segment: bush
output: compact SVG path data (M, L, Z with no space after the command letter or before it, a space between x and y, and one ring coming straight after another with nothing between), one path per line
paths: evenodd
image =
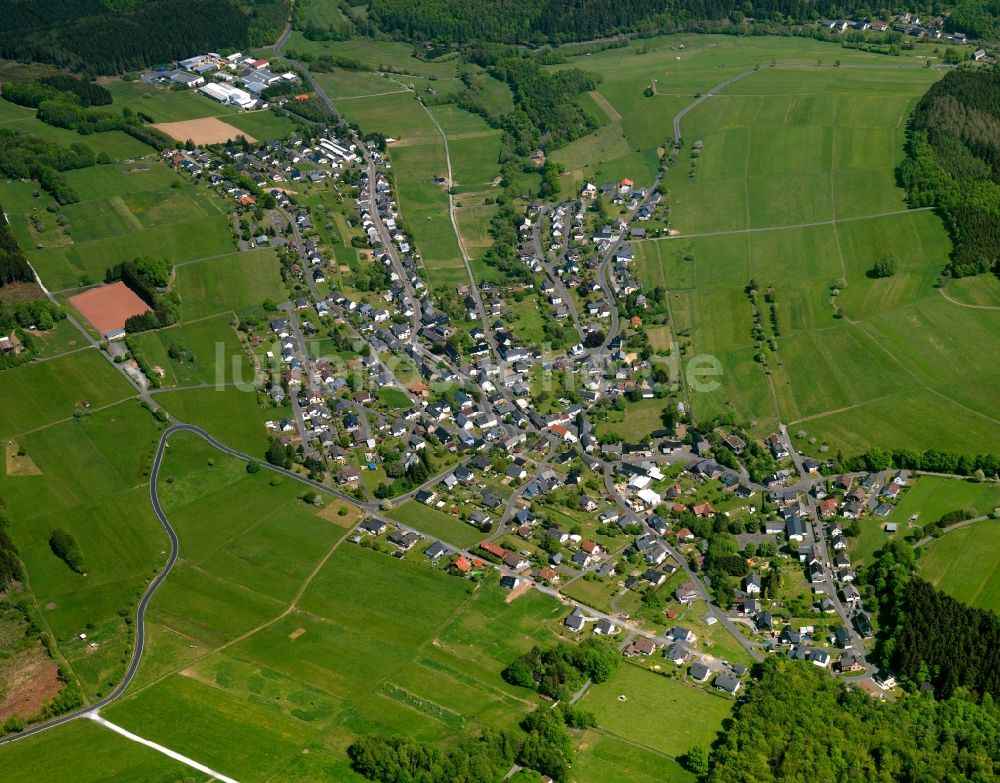
M75 572L82 574L84 566L83 557L75 537L61 529L54 529L50 535L49 542L52 552L61 559Z

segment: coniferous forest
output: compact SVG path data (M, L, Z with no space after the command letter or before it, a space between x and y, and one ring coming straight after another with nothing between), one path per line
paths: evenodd
M899 168L900 183L907 190L910 206L937 206L947 224L955 246L949 272L956 276L965 276L990 271L1000 271L1000 72L981 69L956 69L934 84L919 102L912 117L907 146L907 157Z
M246 12L234 0L142 0L117 7L114 2L97 0L0 0L0 57L47 62L72 70L111 74L189 56L205 51L267 44L276 39L285 23L289 7L287 0L258 0L248 3Z

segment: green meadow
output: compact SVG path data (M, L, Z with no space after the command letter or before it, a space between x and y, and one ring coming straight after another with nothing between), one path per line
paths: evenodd
M162 383L163 387L252 382L255 376L249 359L235 331L234 315L218 316L135 335L129 341L145 358L150 365L160 367L163 371Z
M46 732L5 746L0 752L4 765L4 779L13 783L27 783L40 780L72 780L78 783L100 783L109 779L129 781L133 783L163 783L167 781L202 783L209 780L207 776L139 744L128 740L86 719L79 719L54 731Z
M635 665L623 664L608 682L590 687L579 702L580 708L593 712L600 732L672 759L681 756L696 745L710 746L722 728L723 721L732 713L732 700L720 696L692 683L663 676ZM650 720L653 714L661 719ZM673 668L673 664L666 662L665 666Z
M137 402L129 401L81 418L53 424L16 440L38 469L37 475L5 475L0 482L0 491L13 522L13 531L44 621L89 697L105 692L121 677L131 645L131 628L125 622L145 584L165 561L168 542L150 506L146 480L160 426ZM47 541L53 529L62 528L76 537L84 556L85 574L77 574L53 554ZM56 361L4 373L1 377L55 364ZM62 382L50 384L53 390L70 388ZM88 351L69 358L91 355Z
M972 453L1000 439L1000 425L988 400L998 383L995 333L1000 324L998 311L957 306L933 288L951 250L942 222L930 211L906 211L892 171L901 158L907 112L938 74L907 62L888 67L875 57L852 68L802 63L796 67L763 67L693 110L684 120L685 147L667 178L675 237L638 243L637 262L641 280L667 288L674 332L680 335L683 362L705 353L717 357L724 369L715 389L688 391L693 412L701 420L728 413L765 431L781 421L808 434L802 450L817 452L821 445L851 455L872 445L946 448ZM767 350L767 369L753 359L760 349L753 336L751 305L743 289L752 278L758 284L765 339L774 338L777 350ZM891 279L872 279L868 271L883 254L897 257L899 270ZM690 152L694 139L704 144L699 157ZM781 43L774 57L783 64Z
M0 373L0 396L5 402L0 411L0 435L8 437L32 431L122 400L135 395L135 390L108 362L97 350L93 349L74 353Z
M182 318L189 321L223 313L243 313L249 310L257 310L267 298L279 303L287 297L282 281L275 251L269 248L239 253L231 253L177 266L175 288L181 299Z
M559 603L533 592L507 605L505 592L489 580L477 586L414 560L397 560L345 541L349 529L301 500L302 486L285 479L275 483L268 471L247 475L242 462L221 455L195 436L180 432L172 437L160 477L161 501L181 541L181 560L149 607L150 647L131 691L104 712L109 719L242 780L355 780L343 750L358 733L399 733L445 743L457 732L483 726L508 727L538 702L532 694L505 684L498 673L514 656L552 637L546 626L564 613Z
M936 587L969 605L1000 613L1000 537L998 529L1000 523L993 518L948 533L924 547L919 565L919 573Z
M19 183L0 183L0 196L22 247L48 289L56 292L103 280L108 266L141 256L168 257L176 263L233 252L232 232L224 205L218 198L153 158L126 164L107 164L64 173L66 178L80 195L81 201L59 210L68 223L64 231L43 208L49 200L31 198L32 189ZM40 218L44 228L40 233L31 223L32 214Z

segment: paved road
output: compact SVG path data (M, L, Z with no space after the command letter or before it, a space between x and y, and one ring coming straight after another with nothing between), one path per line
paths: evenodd
M681 122L686 115L695 108L723 88L733 83L754 73L756 69L753 69L743 72L713 87L698 98L693 102L684 107L673 119L673 131L676 145L681 143Z
M97 702L48 721L34 725L22 732L0 738L0 745L10 743L42 732L53 727L67 723L83 716L89 716L119 698L131 684L139 667L145 646L145 615L149 602L167 577L177 560L179 551L179 541L162 508L158 497L157 480L167 442L172 433L185 427L176 425L169 428L162 433L154 458L150 474L149 494L153 510L167 535L170 545L170 552L166 563L163 568L147 586L137 606L135 622L133 626L135 635L131 659L123 679L113 691Z

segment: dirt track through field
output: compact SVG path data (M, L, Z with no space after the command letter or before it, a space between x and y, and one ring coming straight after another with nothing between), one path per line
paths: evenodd
M588 93L593 100L604 112L610 121L615 122L621 120L622 116L613 106L601 92L595 90Z
M243 131L215 117L208 117L199 119L155 124L154 127L178 141L184 142L190 139L196 144L209 144L220 143L234 139L241 135L252 143L258 140Z

